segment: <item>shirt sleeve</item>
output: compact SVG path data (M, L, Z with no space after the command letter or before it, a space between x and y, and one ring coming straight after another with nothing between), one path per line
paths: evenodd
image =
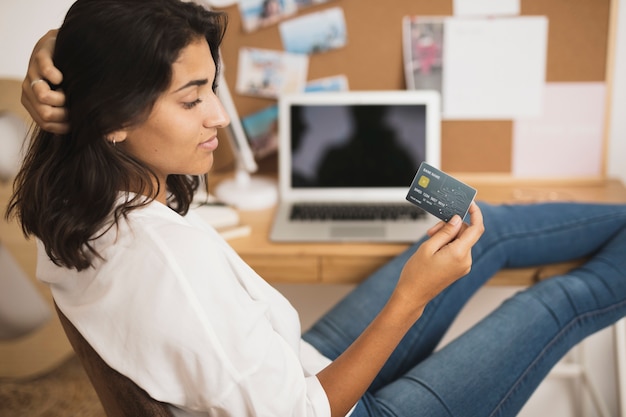
M226 255L220 243L202 231L178 225L166 225L135 234L132 244L111 254L101 271L103 277L111 277L101 304L109 316L104 327L102 317L85 315L83 329L96 329L85 336L107 362L134 381L156 399L193 411L204 411L217 416L331 416L328 399L316 376L308 374L302 367L300 355L300 329L297 315L287 300L264 287L264 282L256 283L246 265Z

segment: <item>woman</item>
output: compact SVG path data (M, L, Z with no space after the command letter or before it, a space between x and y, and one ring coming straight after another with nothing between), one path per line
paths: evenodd
M469 226L456 217L446 224L438 224L421 240L361 284L301 338L298 316L288 302L253 272L215 232L187 211L197 180L211 168L217 129L229 121L214 93L218 59L217 50L223 31L221 15L175 0L78 0L69 12L54 41L54 31L37 43L24 85L23 102L37 120L56 134L41 131L33 137L7 214L17 216L26 232L41 240L37 277L48 284L60 309L109 364L181 415L278 416L462 416L515 415L548 371L576 342L626 315L626 207L615 205L557 204L499 207L471 205ZM548 280L512 298L478 325L437 353L432 352L463 304L497 269L562 261L592 255L588 264L570 274ZM51 91L41 75L61 89ZM54 44L54 61L48 55Z

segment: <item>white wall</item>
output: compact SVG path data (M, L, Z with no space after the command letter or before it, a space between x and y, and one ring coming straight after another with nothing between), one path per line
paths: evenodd
M0 5L0 49L1 53L0 64L0 77L9 78L23 79L26 71L30 54L35 43L47 30L60 26L67 10L75 0L1 0Z

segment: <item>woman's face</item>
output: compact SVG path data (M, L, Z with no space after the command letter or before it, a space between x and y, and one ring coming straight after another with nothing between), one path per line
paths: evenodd
M230 120L223 106L213 90L216 68L207 41L203 38L199 38L182 50L179 57L172 67L172 80L168 89L159 97L146 121L123 131L123 146L125 150L146 164L155 172L163 185L169 174L202 175L208 172L213 163L213 152L218 146L217 130L228 125Z

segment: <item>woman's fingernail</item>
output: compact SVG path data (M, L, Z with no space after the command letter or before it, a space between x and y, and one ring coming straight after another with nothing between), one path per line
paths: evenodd
M460 216L459 216L455 214L450 220L449 223L455 226L459 224L461 220Z

